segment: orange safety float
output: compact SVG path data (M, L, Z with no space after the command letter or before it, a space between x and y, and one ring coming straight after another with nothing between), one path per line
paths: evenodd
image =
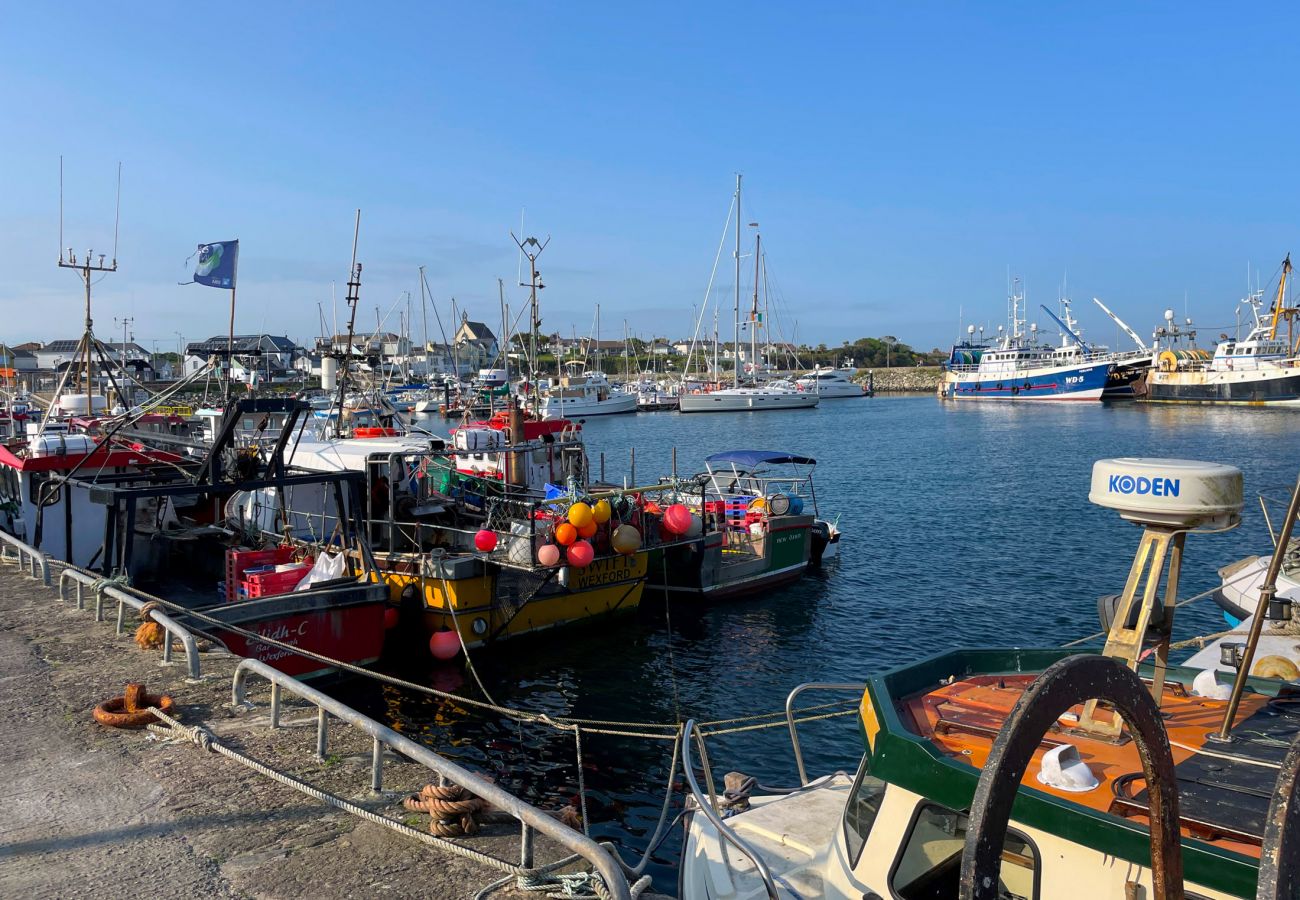
M395 437L400 435L399 429L388 427L360 427L353 430L353 437L360 439L368 439L386 437Z

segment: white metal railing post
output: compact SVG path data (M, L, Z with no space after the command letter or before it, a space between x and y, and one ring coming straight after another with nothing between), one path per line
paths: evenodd
M825 683L816 682L801 684L795 687L787 697L785 707L786 719L791 739L794 756L801 785L806 786L809 782L803 758L795 720L794 701L802 693L807 690L830 691L852 691L860 694L866 690L867 685L863 683Z

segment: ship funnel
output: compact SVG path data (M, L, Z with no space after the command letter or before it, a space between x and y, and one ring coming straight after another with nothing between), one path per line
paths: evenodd
M1243 502L1243 478L1241 470L1227 465L1189 460L1146 458L1111 458L1097 461L1093 467L1089 499L1092 503L1118 511L1123 518L1141 524L1187 529L1225 529L1238 524Z

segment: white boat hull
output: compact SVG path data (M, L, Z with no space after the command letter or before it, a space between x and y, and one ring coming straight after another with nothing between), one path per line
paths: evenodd
M633 394L614 394L603 400L581 398L543 397L539 413L542 419L572 418L614 414L633 413L637 411L637 396Z
M683 394L680 399L679 408L682 413L705 412L756 411L815 408L820 400L817 394L769 391L740 388L715 391L710 393Z

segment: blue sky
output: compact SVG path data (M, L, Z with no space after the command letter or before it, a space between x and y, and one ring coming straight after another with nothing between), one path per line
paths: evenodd
M511 228L553 236L544 258L543 328L586 333L601 302L604 335L685 335L705 291L736 171L745 174L746 221L759 220L787 331L812 344L888 334L923 348L951 341L959 321L1001 322L1008 268L1025 276L1031 307L1053 303L1065 274L1089 335L1115 343L1115 330L1087 301L1098 295L1145 335L1170 305L1217 331L1231 323L1249 260L1268 278L1292 246L1296 67L1287 48L1297 17L1284 7L1227 8L1187 4L1069 7L1046 4L659 4L627 12L613 5L229 4L205 7L6 4L0 40L0 227L0 341L75 337L81 310L76 277L56 269L59 154L65 155L65 244L100 251L111 246L114 171L124 162L120 270L96 288L96 329L106 338L115 317L134 315L136 338L165 347L225 331L226 295L210 288L178 286L197 241L241 238L238 330L283 333L304 341L318 332L318 302L330 318L331 281L346 281L354 208L361 207L362 327L418 286L415 267L423 264L443 316L453 295L477 318L498 322L497 277L519 303ZM726 255L716 285L725 294L733 283Z

